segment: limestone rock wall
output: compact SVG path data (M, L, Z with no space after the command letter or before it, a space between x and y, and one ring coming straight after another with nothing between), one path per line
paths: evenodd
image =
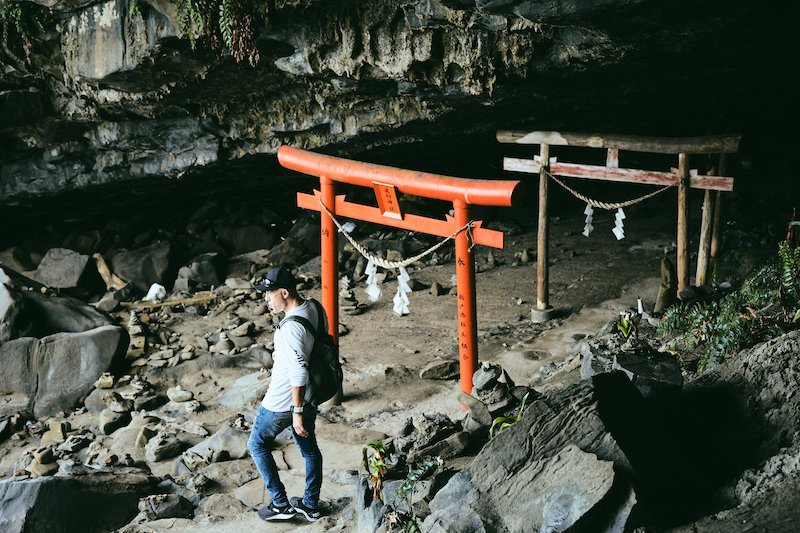
M141 17L130 13L128 0L49 3L56 25L35 48L29 64L8 65L2 79L0 119L0 200L46 195L147 176L175 176L250 155L274 152L283 143L312 148L350 142L361 148L372 146L376 136L409 124L430 122L475 101L490 103L499 84L522 79L545 69L617 60L623 53L605 34L575 25L543 25L538 21L626 2L619 0L587 0L583 2L472 2L439 0L277 1L264 3L267 25L257 39L262 63L255 69L203 49L190 51L173 4L166 0L139 2Z

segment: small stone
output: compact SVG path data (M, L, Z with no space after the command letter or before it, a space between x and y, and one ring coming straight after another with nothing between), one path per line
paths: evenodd
M152 360L168 360L174 356L174 350L170 349L167 349L159 351L150 354L149 359Z
M103 397L103 401L108 409L116 413L127 413L133 410L134 406L133 400L124 398L118 393L114 392L108 392Z
M71 426L69 422L61 421L50 421L49 426L51 432L54 440L59 442L63 442L66 440L68 432L71 430Z
M231 289L236 290L249 290L253 288L252 284L249 281L237 278L229 278L225 280L225 285Z
M59 466L57 462L53 462L45 464L41 464L34 460L30 464L26 469L35 477L40 477L53 475L54 473L58 471Z
M443 291L443 289L439 283L434 281L431 286L430 289L430 294L431 294L435 296L439 296L446 292L447 291Z
M112 374L108 372L104 372L95 383L95 387L103 389L109 389L113 387L114 383L114 378Z
M195 351L195 349L194 345L188 344L183 348L181 352L184 353L190 353Z
M145 426L141 428L141 429L135 440L135 446L138 448L145 448L150 439L158 433L155 430Z
M230 330L230 335L237 337L241 337L249 335L253 330L255 324L251 321L247 321L237 327L231 331Z
M202 408L202 404L197 400L191 400L183 403L185 410L190 413L194 413L200 411Z
M72 453L79 451L87 447L91 442L90 436L84 435L71 435L62 444L57 447L57 450Z
M434 361L425 366L420 372L420 377L424 379L440 379L442 380L451 379L458 377L460 370L458 361L446 360L440 360L438 361Z
M44 447L36 450L33 455L35 461L41 464L45 464L52 463L54 460L53 449L49 447Z
M529 253L527 249L523 249L523 250L520 257L520 263L525 264L529 263L531 262L531 258Z
M259 316L264 314L268 311L268 307L265 303L260 303L254 308L253 313L255 315Z
M150 439L146 447L145 457L148 462L157 462L177 456L181 452L182 444L175 434L160 434Z
M183 390L179 384L178 386L171 388L167 389L167 395L170 400L176 402L185 402L193 399L194 397L193 392Z
M121 413L115 412L109 409L106 409L101 412L98 425L100 430L103 434L108 435L112 433L117 429L127 424L130 419L129 413Z
M501 370L499 366L485 363L473 374L473 384L476 389L481 390L491 387L501 375Z
M196 337L195 338L196 342L199 349L204 351L208 351L209 347L208 341L204 337L198 336Z
M157 368L163 367L167 365L169 361L165 360L146 360L145 363L149 366Z

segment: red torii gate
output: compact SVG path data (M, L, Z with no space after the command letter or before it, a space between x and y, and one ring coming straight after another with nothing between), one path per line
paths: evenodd
M479 221L470 221L469 205L510 206L519 204L524 194L524 186L520 181L467 179L440 175L354 161L318 154L282 145L278 151L278 161L283 167L320 178L320 189L313 194L297 193L298 207L322 212L321 203L334 215L445 237L449 237L468 224L472 222L471 239L474 243L499 248L503 248L503 232L482 228ZM470 239L464 230L455 237L456 244L459 353L461 389L469 395L472 387L472 377L477 368L477 340L474 257L470 247ZM329 330L338 345L338 234L333 218L321 215L322 303L329 317ZM397 198L397 192L452 202L454 215L442 220L403 213ZM378 204L378 208L346 201L344 195L335 195L335 181L374 188Z

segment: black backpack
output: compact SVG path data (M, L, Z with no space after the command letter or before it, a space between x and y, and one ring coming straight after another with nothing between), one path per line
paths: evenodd
M324 328L324 312L319 302L312 298L309 300L315 305L319 319L319 325L316 329L306 318L294 315L287 316L280 322L281 327L286 321L298 321L314 336L314 344L308 360L308 383L305 390L304 403L318 406L331 398L340 390L343 380L343 375L338 348L333 338Z

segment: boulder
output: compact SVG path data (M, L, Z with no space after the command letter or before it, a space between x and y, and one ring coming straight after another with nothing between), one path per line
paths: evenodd
M196 465L202 462L208 463L234 459L241 459L249 456L249 451L247 447L247 443L249 436L249 431L233 428L226 425L207 439L201 442L184 452L182 458L184 463L192 469L190 465Z
M270 377L266 372L260 371L242 377L236 380L226 392L219 396L216 400L220 405L236 409L252 408L254 404L260 402L265 394L270 382Z
M4 370L0 375L0 394L8 394L16 401L0 406L0 413L16 412L15 405L20 411L38 418L51 415L75 405L92 391L95 382L105 371L115 370L124 358L129 339L125 329L117 326L104 326L78 333L59 333L39 339L28 337L13 340L0 345L0 365Z
M675 356L654 350L644 342L631 339L618 349L612 339L608 339L609 342L595 341L586 344L582 347L583 357L581 368L581 378L586 379L598 374L616 371L622 371L631 381L645 398L660 395L678 395L683 387L682 371Z
M601 417L600 398L615 397L611 390L629 391L633 387L620 372L603 377L603 387L588 379L551 396L535 399L525 410L521 419L498 435L483 448L471 465L454 476L436 495L430 503L431 515L425 519L422 531L563 531L580 520L584 531L602 531L610 523L625 523L630 509L627 497L630 493L629 475L632 466ZM590 516L580 517L590 510Z
M97 327L114 324L112 320L105 314L74 298L64 296L46 295L40 292L22 290L23 284L36 284L13 271L0 269L0 343L23 336L41 337L61 332L83 332Z
M220 284L220 264L221 262L219 253L205 253L197 256L192 259L185 265L179 269L177 277L173 291L180 289L185 290L188 288L207 289ZM185 279L185 283L180 281Z
M35 271L29 273L30 278L48 287L65 289L77 287L85 275L90 275L91 271L87 267L90 257L65 248L53 248L47 252Z
M21 247L16 246L0 252L0 265L6 265L12 269L21 272L36 270L36 265L31 260L30 255Z
M139 510L150 520L166 518L188 518L193 517L194 507L190 501L178 494L157 494L148 496L140 500L138 506Z
M120 252L114 255L110 261L113 272L122 279L133 284L142 292L147 292L153 283L163 284L170 265L170 246L168 242L158 242L151 245L133 250Z
M458 361L450 360L438 360L428 364L420 370L420 377L424 379L437 379L446 380L458 377L460 370Z
M599 503L612 488L614 477L613 462L598 460L595 455L581 451L577 446L570 444L554 456L531 461L519 466L510 477L505 469L475 471L467 469L454 476L443 489L439 491L430 503L431 514L424 522L422 530L433 532L464 531L489 531L508 532L525 531L558 532L566 531Z
M69 477L42 477L25 481L0 480L0 531L11 533L57 531L67 533L98 533L116 530L129 522L137 513L137 505L140 498L150 493L157 486L158 478L132 469L122 469L113 471L100 471Z
M10 279L4 271L0 267L0 344L1 344L14 337L17 333L13 330L22 307L21 299L15 298L10 289L13 285Z
M233 231L232 238L235 253L239 254L259 250L272 248L279 239L279 234L275 231L270 231L266 230L261 226L252 225L238 228Z

